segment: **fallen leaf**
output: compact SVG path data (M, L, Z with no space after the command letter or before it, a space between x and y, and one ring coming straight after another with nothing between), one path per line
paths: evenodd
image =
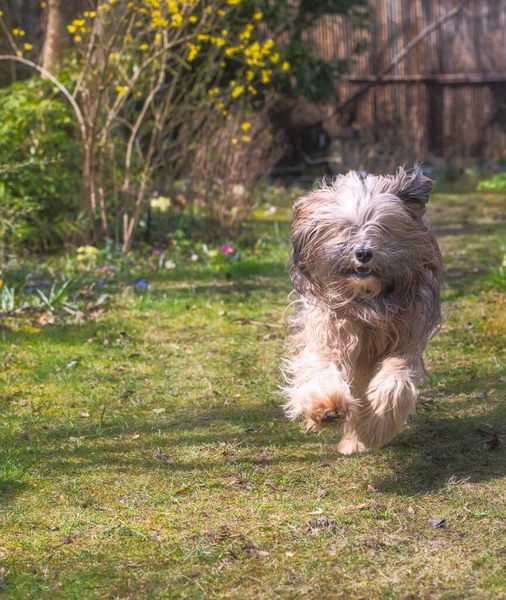
M70 436L69 439L69 441L74 442L78 441L78 438L73 436Z
M81 414L80 412L80 416L84 418L87 418L91 415L87 412L82 412Z
M352 505L346 508L344 512L350 512L364 510L379 510L383 508L377 501L374 500L368 503L363 503L356 505Z
M163 452L161 448L158 448L156 453L154 454L154 458L161 461L164 461L168 460L169 456L168 454Z
M321 489L320 491L319 489L317 496L317 500L320 500L329 495L329 491L325 489Z
M495 450L499 448L503 443L503 439L502 438L498 436L498 434L494 432L491 439L487 440L484 445L484 449L487 450Z
M332 520L327 517L323 515L319 517L308 521L307 526L306 533L313 536L318 535L323 531L334 532L338 531L342 528L336 522Z
M165 413L166 408L155 408L157 409L153 409L153 413L156 414L156 415Z
M445 518L442 518L438 519L429 519L428 522L429 526L436 529L441 528L445 528L446 526L446 520Z
M64 536L62 540L62 543L67 545L72 543L72 540L70 536Z

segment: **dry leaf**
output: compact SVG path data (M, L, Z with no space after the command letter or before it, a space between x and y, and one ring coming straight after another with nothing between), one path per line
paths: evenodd
M429 519L428 522L429 526L436 529L443 528L447 527L446 526L446 522L445 518L442 518L438 519Z

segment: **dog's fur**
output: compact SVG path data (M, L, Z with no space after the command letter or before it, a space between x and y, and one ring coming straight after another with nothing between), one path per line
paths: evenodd
M408 416L415 410L418 397L417 386L425 373L422 355L428 339L440 323L440 279L443 269L441 256L436 240L423 220L432 185L417 163L412 173L399 168L395 176L368 176L364 181L354 172L335 178L331 184L322 183L320 189L298 199L295 203L291 234L292 248L291 279L298 296L290 323L285 374L287 381L285 410L292 420L303 414L309 429L344 424L344 435L338 447L340 453L349 454L383 446L397 434ZM366 267L357 260L356 249L369 247L374 255Z

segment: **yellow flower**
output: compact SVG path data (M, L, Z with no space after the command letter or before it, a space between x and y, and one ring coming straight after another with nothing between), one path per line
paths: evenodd
M261 71L261 75L262 83L265 84L269 83L270 79L270 77L272 74L272 70L268 69L264 69Z
M247 70L246 72L246 76L248 81L252 81L254 77L254 72L250 70Z
M40 2L41 9L42 8L48 7L47 6L47 2L45 2L44 0Z
M94 18L96 17L96 13L95 11L91 11L89 14L89 17L93 19Z
M3 280L0 279L0 288L4 287L3 286ZM0 16L2 16L1 14Z
M258 20L262 20L263 16L263 12L259 11L253 15L253 19Z
M240 0L228 0L228 4L231 5L236 5L240 3L242 1Z
M0 17L3 17L4 14L3 11L0 10Z
M252 86L251 85L247 87L248 91L253 95L256 95L257 93L256 89Z
M25 50L27 50L28 51L33 49L33 45L29 43L25 43L24 46Z
M180 13L172 15L172 25L177 28L181 27L181 26L183 22L183 16Z
M279 52L278 54L277 52L273 54L269 57L269 60L272 62L270 63L276 64L279 62L280 58Z
M116 88L115 88L118 93L119 96L122 97L127 95L129 90L128 86L116 86Z
M223 110L222 113L225 117L226 116L228 115L228 111L227 110Z
M110 53L109 55L109 59L114 60L119 60L120 58L120 54L118 53Z
M194 23L193 24L198 22L198 17L194 15L190 16L188 20L189 20L190 23Z
M245 142L249 142L251 139L251 137L247 135L243 135L242 138Z
M240 85L238 86L237 86L233 89L231 94L233 98L237 98L243 93L245 89L244 86Z
M13 35L21 37L25 35L25 31L21 29L17 28L16 28L12 30Z
M289 62L288 61L284 61L281 68L282 68L282 71L286 71L290 70L291 67Z
M208 95L212 96L216 96L219 92L219 88L218 87L214 87L208 91Z
M220 63L220 67L224 68L225 66L226 68L226 63L225 61L221 61Z
M238 139L237 138L233 138L232 140L232 144L234 144L234 145L238 143Z
M149 45L146 43L144 43L139 46L139 48L140 50L145 51L149 50Z
M217 106L219 109L223 109L225 106L226 105L222 102L219 102L217 105Z
M75 36L74 37L74 41L78 43L82 41L82 40L81 36L77 35Z
M144 94L140 91L137 91L136 93L136 97L141 98L143 95Z
M251 123L247 122L244 122L241 127L245 132L249 130L251 127Z
M77 249L77 253L79 254L83 254L91 257L95 256L98 252L97 248L93 246L82 246Z
M217 12L218 15L221 16L225 16L225 14L226 14L224 10L220 9Z
M188 62L192 62L197 56L201 48L201 46L196 44L190 43L187 44L187 45L189 49L188 59Z

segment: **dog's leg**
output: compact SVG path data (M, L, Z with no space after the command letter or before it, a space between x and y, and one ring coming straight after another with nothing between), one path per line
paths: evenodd
M304 381L296 382L288 391L288 401L285 405L285 409L289 418L294 419L301 415L305 417L308 429L316 429L328 425L339 425L346 420L355 401L351 395L349 387L344 376L338 369L334 363L327 363L327 367L322 367L318 370L314 370L314 366L311 366L312 376Z
M369 448L363 443L358 439L357 433L354 427L353 421L346 423L343 437L339 443L337 447L338 452L344 455L350 455L354 453L361 453L366 452Z
M353 420L353 426L356 431L358 440L368 449L381 447L388 442L399 432L409 415L415 411L418 395L415 380L415 376L406 359L399 357L391 357L384 360L379 369L370 382L364 398L358 405L357 417Z

